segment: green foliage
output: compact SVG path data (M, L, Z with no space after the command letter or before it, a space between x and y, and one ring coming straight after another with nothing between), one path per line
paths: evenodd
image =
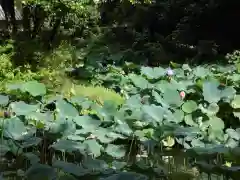
M72 85L72 88L67 91L71 91L70 92L66 92L67 94L70 93L74 95L79 96L86 97L93 101L98 102L96 103L102 104L106 101L111 101L115 103L117 105L122 105L124 102L125 101L123 97L117 93L110 89L104 87L98 86L90 86L76 85Z
M24 161L18 165L14 164L15 168L24 170L22 176L28 178L44 178L40 172L44 171L47 178L60 176L56 169L60 170L64 175L70 175L74 178L84 178L96 176L109 179L124 178L137 178L148 179L148 172L155 177L168 176L172 177L176 176L181 177L175 172L167 173L166 164L173 164L169 162L165 162L163 152L171 153L175 150L187 157L193 158L197 167L202 171L219 174L231 172L231 176L238 174L239 156L238 148L240 136L239 125L239 99L237 83L229 80L231 74L237 74L237 68L231 65L219 68L208 66L191 68L185 64L172 70L170 75L170 69L142 67L140 74L120 75L128 79L120 89L127 95L126 100L116 93L103 87L97 86L74 86L68 89L70 94L66 96L64 90L62 95L48 96L44 85L35 81L31 81L24 83L7 85L8 92L14 91L28 97L32 101L15 100L11 94L0 96L1 106L8 110L9 117L4 116L1 120L1 157L9 153L19 157L26 157L27 165L23 168ZM224 85L219 84L223 79L218 74L224 70L228 70L229 76L224 76ZM195 178L197 172L185 172L185 177ZM145 175L128 172L121 172L121 170L129 170L138 171ZM232 161L232 167L225 166L225 161ZM50 148L53 153L49 154L43 149ZM186 96L179 96L182 91L186 92ZM156 172L160 168L163 174ZM209 159L214 160L209 163ZM212 164L216 160L217 164ZM210 166L215 166L213 170Z

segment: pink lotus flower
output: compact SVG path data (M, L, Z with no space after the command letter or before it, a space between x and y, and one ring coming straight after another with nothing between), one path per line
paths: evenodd
M186 95L187 94L183 91L180 92L180 96L183 100L184 99Z

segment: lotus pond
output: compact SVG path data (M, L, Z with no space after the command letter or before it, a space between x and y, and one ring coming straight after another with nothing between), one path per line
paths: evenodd
M235 64L226 66L206 66L190 67L186 64L169 69L158 67L154 68L148 67L141 67L138 73L120 73L116 71L97 77L110 84L108 88L119 86L119 95L123 100L120 105L113 100L104 100L98 101L77 94L76 89L71 88L68 94L61 94L49 95L48 91L44 84L34 81L7 85L6 89L8 93L0 94L0 103L2 110L1 126L0 165L1 179L82 179L121 180L134 179L138 180L163 179L240 179L240 149L239 145L240 135L240 96L239 92L240 74Z

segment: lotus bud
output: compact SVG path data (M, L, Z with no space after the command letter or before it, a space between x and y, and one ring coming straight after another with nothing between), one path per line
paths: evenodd
M183 91L180 92L180 96L183 100L184 99L186 95L187 94Z

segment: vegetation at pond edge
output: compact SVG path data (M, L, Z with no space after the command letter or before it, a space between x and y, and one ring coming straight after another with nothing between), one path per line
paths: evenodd
M213 1L202 0L198 2L191 0L171 1L109 0L103 1L79 0L1 0L0 14L0 179L13 180L68 180L86 179L91 180L233 180L240 180L240 44L239 27L230 24L239 18L239 2Z
M11 176L32 179L55 179L68 178L75 179L81 178L98 179L139 178L145 179L152 178L173 179L181 176L185 179L200 178L204 173L222 175L226 178L238 179L239 175L239 141L240 137L239 120L240 97L238 93L240 75L235 64L227 66L199 66L191 68L187 64L181 65L174 64L173 69L158 67L154 68L143 66L139 69L140 73L123 73L109 71L105 81L111 82L111 86L120 86L120 94L96 87L94 96L94 90L82 91L85 87L79 88L72 86L67 94L47 95L45 85L36 81L32 81L16 84L9 84L5 87L8 94L0 95L0 101L2 108L1 129L1 170L4 177ZM79 96L76 90L80 90Z

